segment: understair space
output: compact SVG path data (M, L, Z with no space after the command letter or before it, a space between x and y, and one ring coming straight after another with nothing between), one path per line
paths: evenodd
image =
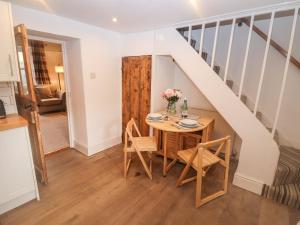
M235 87L229 73L229 77L224 76L225 67L212 57L210 48L203 55L203 51L197 51L199 46L198 42L195 50L191 37L186 39L180 30L170 29L162 29L156 32L156 55L170 55L184 72L216 109L232 127L242 140L241 149L239 156L239 164L234 178L233 183L238 186L258 194L261 194L263 183L270 185L273 183L274 172L276 168L279 156L279 149L269 132L261 125L259 120L250 112L226 83ZM270 155L274 156L266 162L265 158ZM251 166L255 162L256 167Z

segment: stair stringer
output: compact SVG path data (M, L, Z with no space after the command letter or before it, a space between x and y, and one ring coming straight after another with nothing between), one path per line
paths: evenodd
M155 35L154 54L159 55L171 55L177 63L212 104L242 139L242 143L239 160L239 164L235 174L233 183L238 186L261 195L263 184L272 185L279 157L279 148L268 131L260 122L217 75L213 70L174 28L165 29L157 30Z

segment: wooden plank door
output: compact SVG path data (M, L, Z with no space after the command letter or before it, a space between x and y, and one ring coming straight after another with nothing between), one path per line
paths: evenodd
M145 123L145 119L150 110L151 86L151 62L152 64L151 56L131 56L129 57L123 57L122 60L122 130L124 134L127 123L133 117L143 137L149 135L149 126Z
M17 85L15 89L16 103L17 103L18 113L28 121L28 127L31 144L33 159L37 177L40 182L44 183L48 182L46 165L45 162L45 158L42 141L40 130L39 115L38 117L36 98L34 90L32 74L30 63L28 41L27 31L25 25L19 25L15 27L15 36L17 52L19 68L20 76L20 82L17 82Z

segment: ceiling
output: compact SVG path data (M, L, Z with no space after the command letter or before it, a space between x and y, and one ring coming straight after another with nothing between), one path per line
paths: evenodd
M11 0L12 3L31 8L44 11L51 13L108 29L121 32L137 32L170 25L184 21L223 14L265 6L278 3L288 2L290 0ZM112 22L112 17L117 17L118 22Z

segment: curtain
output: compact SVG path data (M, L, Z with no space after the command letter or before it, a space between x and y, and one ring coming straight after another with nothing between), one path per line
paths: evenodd
M52 83L50 81L49 73L48 73L46 60L45 53L45 47L43 42L42 41L30 40L30 44L32 51L32 55L34 68L35 74L35 79L37 84L48 84Z

